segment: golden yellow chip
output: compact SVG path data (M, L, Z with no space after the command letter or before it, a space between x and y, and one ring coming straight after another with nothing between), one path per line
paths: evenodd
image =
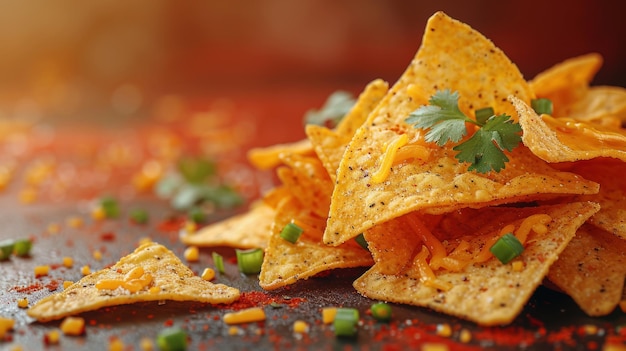
M597 194L589 195L576 196L573 201L591 201L599 203L601 207L600 211L590 218L589 223L594 225L623 239L626 239L626 180L624 176L626 173L626 163L618 160L606 159L596 159L588 161L574 163L570 169L571 171L579 174L586 178L601 184L600 190Z
M274 214L274 209L267 204L263 202L254 205L246 212L206 226L194 232L182 234L180 238L183 244L204 247L225 246L245 249L246 248L262 248L266 247L270 236L272 223Z
M511 153L505 169L498 173L481 174L467 171L468 164L459 163L451 146L440 147L433 143L426 143L420 131L404 122L411 112L427 102L430 96L442 88L460 92L459 108L468 115L473 115L473 111L490 105L498 114L505 113L516 117L515 108L505 99L510 95L515 95L523 101L530 101L534 95L516 66L490 41L468 26L438 12L429 19L422 44L411 64L364 124L357 132L347 148L338 170L324 240L328 244L337 245L376 225L413 211L420 211L434 214L465 207L476 207L542 198L547 194L594 193L598 190L597 184L570 173L556 171L522 147L518 147ZM411 146L426 152L410 162L401 162L387 167L386 156L403 142L407 144L397 149L397 153Z
M596 53L592 53L571 58L559 63L540 73L532 80L529 83L537 97L550 99L554 107L554 116L562 117L569 115L568 110L570 105L574 104L583 98L586 94L590 83L601 66L603 61L602 56Z
M510 101L515 105L519 115L519 122L523 129L522 141L537 156L548 162L567 162L593 159L599 157L611 157L626 161L626 131L622 129L606 128L596 124L592 124L565 118L556 118L543 114L539 116L529 105L517 98L511 96Z
M336 172L344 152L345 148L356 131L363 123L385 95L388 89L388 84L380 79L377 79L368 84L364 90L360 95L354 106L346 116L341 121L335 130L320 126L311 124L306 126L306 133L316 153L334 182L336 176Z
M319 159L315 157L308 157L292 154L284 154L280 156L286 166L281 167L277 170L277 174L284 186L288 189L290 194L298 199L302 205L319 216L323 218L327 216L330 204L330 198L333 188L333 184L326 170Z
M304 155L311 155L314 153L310 142L308 139L303 139L292 143L278 144L266 147L254 148L248 151L247 157L251 164L257 168L263 170L270 169L277 166L281 163L280 155L284 153L290 153Z
M37 302L27 311L28 315L42 322L59 319L64 317L98 309L104 307L146 301L174 300L179 301L193 301L214 304L228 304L238 299L240 294L239 290L222 284L215 284L204 280L197 276L172 252L162 245L152 242L148 242L140 246L132 253L122 258L114 265L84 277L61 292L45 297Z
M349 242L337 247L330 247L321 243L322 235L326 221L326 217L318 217L300 204L294 197L286 199L278 208L269 244L265 251L264 259L258 282L262 288L269 290L280 288L314 276L319 273L338 268L346 268L362 266L368 266L373 264L370 253L356 242ZM282 229L291 221L304 230L295 243L286 240L280 236Z
M536 288L540 284L559 255L574 236L578 228L594 213L600 208L597 204L585 202L544 207L542 213L550 219L545 222L545 232L538 227L529 234L523 252L514 260L522 264L504 264L491 255L479 260L483 256L482 252L490 247L489 243L499 236L499 231L441 242L449 258L459 257L454 261L470 260L469 264L463 265L454 270L444 268L430 269L435 254L423 255L430 242L416 240L413 245L414 250L413 257L398 274L383 274L378 263L354 282L354 286L361 294L372 299L408 304L430 308L437 311L469 320L485 326L498 325L510 323L520 312ZM522 233L525 220L517 220L511 225ZM402 235L420 236L414 231L406 231ZM430 265L426 261L430 256ZM478 254L472 248L477 248Z
M621 300L626 274L626 241L592 225L585 224L578 231L575 236L560 255L558 260L553 264L548 275L549 280L570 296L584 312L591 316L603 316L613 312Z
M610 86L591 86L582 98L565 107L563 113L562 117L572 118L581 121L586 121L593 122L597 124L619 128L622 122L626 121L626 89L622 87Z

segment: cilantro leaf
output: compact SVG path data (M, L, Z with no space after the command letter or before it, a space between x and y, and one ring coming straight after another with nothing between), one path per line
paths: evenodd
M325 126L329 128L335 128L347 113L352 109L356 102L356 100L351 93L339 90L334 92L328 97L323 106L319 110L313 109L306 111L304 118L304 123Z
M414 124L414 128L425 129L429 129L425 136L425 140L429 142L435 142L440 146L445 145L448 141L457 142L463 138L467 133L465 122L476 123L465 116L458 107L458 100L459 96L458 92L451 92L447 89L442 91L438 91L433 95L429 101L430 105L420 107L409 115L405 121L410 124Z
M492 170L498 172L505 168L505 163L509 161L503 150L510 151L518 145L521 140L520 134L521 130L520 124L512 123L509 116L504 115L495 116L487 120L486 124L466 141L454 147L453 150L460 151L455 157L462 162L467 162L471 164L468 169L470 171L475 170L480 173L486 173Z
M473 120L467 117L458 107L459 94L446 89L435 93L429 101L429 105L421 107L411 113L404 121L412 125L416 128L427 130L425 140L429 142L436 142L440 147L450 141L457 143L467 135L466 123L472 123L480 127L470 138L452 148L459 153L455 156L459 161L470 163L469 171L475 170L480 173L486 173L492 170L498 172L505 168L505 163L509 161L504 151L511 151L521 143L521 136L522 128L518 123L514 123L507 114L494 115L492 108L488 107L476 111L477 120Z

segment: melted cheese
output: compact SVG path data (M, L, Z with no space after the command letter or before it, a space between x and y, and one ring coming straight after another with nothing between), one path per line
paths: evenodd
M405 133L393 139L389 144L388 144L384 153L378 169L372 176L371 179L373 183L382 183L388 176L390 172L397 150L408 143L408 137Z

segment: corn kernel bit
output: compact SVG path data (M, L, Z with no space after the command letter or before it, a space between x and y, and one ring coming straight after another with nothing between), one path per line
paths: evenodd
M102 253L98 250L94 250L96 251L93 251L92 255L95 260L100 261L102 258Z
M19 308L27 308L29 303L28 299L26 298L22 298L17 300L17 304Z
M85 320L80 317L67 317L61 322L60 327L64 335L77 336L83 334L85 330Z
M212 268L206 267L208 268L205 268L201 276L201 278L207 281L210 281L214 279L215 277L215 272Z
M232 326L228 328L228 333L230 336L234 336L237 335L242 334L242 329L236 326Z
M160 287L156 286L154 286L150 288L149 287L148 292L151 294L156 294L160 292L161 291Z
M463 343L467 343L471 341L472 337L472 335L470 331L466 329L462 329L460 332L459 336L459 340Z
M191 221L187 221L185 224L184 229L186 233L191 234L197 231L197 225L195 222Z
M304 321L300 320L296 320L293 325L293 331L296 333L308 333L309 329L309 325Z
M102 220L106 218L106 214L104 210L101 206L98 206L91 210L91 217L95 220Z
M0 338L2 338L6 332L13 329L15 324L15 320L8 318L0 317Z
M236 324L254 322L260 321L264 321L266 317L263 309L259 307L253 307L234 312L226 313L223 317L223 321L227 324Z
M63 284L64 291L66 289L73 284L75 283L71 281L64 281Z
M123 351L125 346L122 340L118 338L114 338L110 340L109 346L109 350L112 351Z
M60 339L60 332L57 330L52 330L45 334L44 339L45 343L48 345L55 345L59 343Z
M21 190L19 194L19 201L23 204L30 204L34 203L37 199L38 193L36 189L29 187Z
M189 246L184 252L184 257L187 261L192 262L198 261L199 259L199 251L198 247L194 246Z
M337 308L335 307L327 307L322 309L322 320L324 324L328 324L333 323L335 316L337 312Z
M150 351L154 350L154 345L153 341L150 338L146 337L141 338L141 339L139 344L142 351Z
M89 265L84 265L81 269L81 273L84 275L89 275L91 273L91 269L90 269Z
M50 268L50 266L48 265L44 265L40 266L36 266L34 269L34 273L36 277L44 276L48 275Z
M47 227L47 232L50 234L55 234L59 233L61 228L60 224L56 223L49 223Z
M452 329L450 325L446 323L442 324L438 324L436 328L436 334L440 336L446 337L450 337L452 334Z
M66 225L72 228L78 228L82 226L83 225L83 221L82 218L75 216L74 216L66 219Z
M73 258L68 256L64 256L66 257L63 257L62 262L63 266L67 268L71 268L73 265Z
M512 262L512 267L513 271L517 272L521 272L524 268L524 264L523 261L518 261L520 260Z

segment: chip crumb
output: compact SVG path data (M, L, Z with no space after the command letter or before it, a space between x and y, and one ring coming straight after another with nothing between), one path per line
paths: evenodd
M73 265L73 258L68 256L64 256L66 257L63 257L62 262L63 266L67 268L71 268Z
M123 351L125 347L125 346L124 342L120 339L116 337L115 337L111 339L109 343L109 351Z
M20 308L27 308L29 304L29 302L27 298L22 298L17 300L17 306Z
M80 317L67 317L60 323L60 328L64 335L76 336L84 334L85 329L85 320Z
M83 275L89 275L91 272L90 266L88 265L84 265L81 269L82 276Z

